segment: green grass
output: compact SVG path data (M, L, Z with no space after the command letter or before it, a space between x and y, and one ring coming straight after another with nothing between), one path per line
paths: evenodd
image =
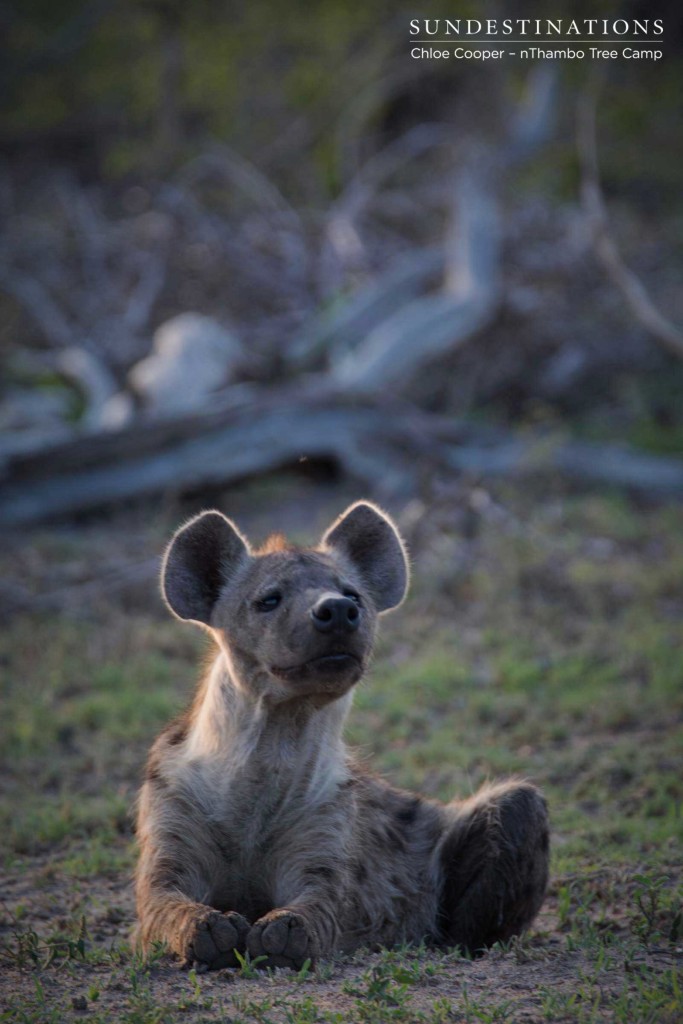
M6 876L14 886L0 915L0 954L4 971L22 991L0 1007L0 1022L87 1020L155 1024L168 1021L360 1022L516 1021L521 1007L531 1021L674 1023L681 1018L683 779L683 538L680 507L640 507L614 494L545 499L500 492L505 521L481 521L469 542L441 524L415 553L414 596L385 625L372 673L359 690L349 725L349 741L395 783L446 800L471 793L485 780L511 774L534 778L548 797L553 827L552 876L548 908L534 932L471 963L454 951L400 950L333 959L291 975L265 975L246 962L228 985L223 974L199 977L172 971L161 951L140 959L125 942L132 915L128 884L134 861L131 811L147 747L162 724L181 708L191 693L205 647L199 633L148 610L134 614L106 601L86 616L16 615L0 639L2 682L0 839ZM46 533L40 551L68 561L75 549Z
M130 852L121 860L121 850L116 850L131 833L131 807L146 749L155 732L181 707L190 694L203 648L201 639L175 631L172 623L119 618L111 636L106 625L49 617L19 618L0 640L4 713L0 726L0 751L10 782L8 798L0 803L0 848L6 861L16 854L39 854L69 840L80 849L65 856L64 866L71 871L79 861L96 872L109 861L114 866L130 861ZM83 855L82 841L90 843L90 854Z

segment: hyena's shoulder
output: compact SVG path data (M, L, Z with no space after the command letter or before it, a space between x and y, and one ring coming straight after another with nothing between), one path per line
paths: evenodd
M174 718L160 733L149 751L145 767L144 780L153 787L163 782L169 762L176 759L184 742L187 737L190 726L190 714L189 710Z
M444 822L443 807L436 802L393 786L380 777L358 765L353 765L349 779L345 785L353 801L356 820L359 826L359 835L368 847L394 851L398 857L433 848L442 832Z

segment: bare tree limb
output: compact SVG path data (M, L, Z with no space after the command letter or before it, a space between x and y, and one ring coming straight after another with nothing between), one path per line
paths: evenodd
M358 173L361 164L360 153L363 141L367 136L368 126L377 115L381 107L386 107L394 97L425 74L425 70L418 61L393 65L388 73L378 77L376 73L376 65L372 65L372 74L366 75L366 83L355 91L352 102L348 104L338 120L335 131L335 145L339 175L344 180L348 180Z
M546 141L553 127L557 105L558 74L551 64L541 63L530 71L526 79L524 91L511 119L511 131L506 147L506 163L517 163L526 159Z
M328 324L313 330L293 351L306 356L329 344L333 378L339 386L364 394L385 387L409 385L416 372L431 361L459 348L490 324L497 312L502 291L500 268L501 231L497 195L509 167L526 159L546 140L553 124L557 75L545 67L528 75L525 91L509 119L511 127L501 148L460 139L460 165L454 176L451 227L443 246L443 285L440 293L421 295L435 275L423 272L421 254L409 261L366 290ZM334 206L328 234L340 266L359 255L363 244L358 224L360 212L370 204L382 179L404 160L444 141L443 126L429 125L408 133L362 168ZM405 273L406 286L402 292L395 287ZM359 323L367 334L358 338Z
M163 214L156 223L128 218L113 220L106 217L93 192L86 191L70 176L59 172L49 180L41 197L58 206L54 220L42 216L29 220L31 231L25 230L26 215L15 209L10 187L4 187L2 194L9 215L5 218L0 246L0 287L19 302L51 348L59 350L74 347L88 352L102 364L121 365L148 348L141 339L166 280L169 243L168 230L169 219Z
M70 345L74 338L74 330L48 292L39 281L0 262L0 287L15 299L33 320L47 340L56 347L64 347Z
M291 272L297 272L300 279L305 279L309 266L310 256L306 240L304 224L299 213L286 199L274 183L252 163L223 143L214 147L188 163L178 174L174 186L177 190L176 198L188 199L192 188L196 187L204 178L213 174L226 179L257 204L262 215L268 217L271 235L273 222L279 226L278 242L287 248L286 256L291 260ZM218 233L221 237L226 232L219 228ZM196 201L191 195L192 203L198 208Z
M683 332L662 314L655 306L642 283L626 265L609 230L608 216L600 184L597 144L597 86L584 91L579 100L577 115L577 128L578 148L582 171L581 188L582 201L592 236L596 254L611 281L619 291L635 318L650 335L669 351L679 357L683 357Z
M71 345L57 354L54 360L55 368L67 378L75 382L85 398L86 409L80 421L81 425L87 428L98 427L101 423L103 410L106 402L117 390L116 381L102 361L95 353Z
M143 259L139 260L139 275L135 286L127 302L123 317L123 322L127 330L134 334L140 333L149 321L154 305L162 290L166 279L166 268L167 260L165 251L158 251L154 253L146 253Z
M431 285L435 285L444 275L445 261L443 250L439 248L419 250L398 262L385 274L353 294L337 309L325 311L314 318L290 347L289 355L296 367L306 366L327 351L341 357L358 345L368 333L384 321L403 305L415 299Z
M342 261L348 258L349 239L356 238L355 246L362 246L355 230L355 221L373 197L381 182L409 162L436 146L443 145L447 140L445 125L420 124L399 137L366 162L351 180L335 203L331 206L327 226L328 239Z
M490 323L497 310L500 291L499 258L500 235L497 206L491 196L490 179L484 160L479 158L476 175L469 167L462 170L456 182L454 201L454 226L445 247L445 277L443 290L402 305L370 332L360 345L338 357L333 353L332 368L333 378L339 386L357 393L368 393L409 382L420 368L447 352L453 351Z
M221 144L197 157L185 166L178 175L178 183L181 187L195 184L202 177L212 172L228 178L262 208L285 213L296 223L300 224L299 214L268 177L253 164L225 144Z

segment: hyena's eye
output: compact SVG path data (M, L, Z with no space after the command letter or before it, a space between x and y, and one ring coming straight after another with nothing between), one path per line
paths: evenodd
M359 594L353 590L349 589L345 589L343 592L343 596L350 599L360 606L362 602Z
M255 602L256 609L261 612L268 612L274 610L280 603L282 598L280 592L275 591L266 595Z

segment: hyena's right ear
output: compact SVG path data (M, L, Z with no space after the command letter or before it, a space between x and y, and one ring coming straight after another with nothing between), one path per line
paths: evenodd
M192 620L209 625L214 607L224 586L241 562L250 556L248 543L232 522L219 512L210 511L198 515L178 530L168 547L164 558L161 581L163 594L171 610L181 619Z

